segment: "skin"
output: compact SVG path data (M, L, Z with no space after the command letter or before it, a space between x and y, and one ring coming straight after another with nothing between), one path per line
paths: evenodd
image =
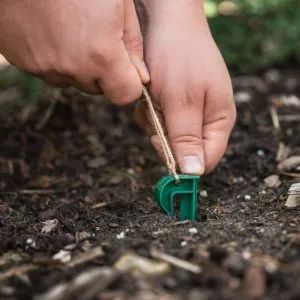
M211 171L216 166L226 150L229 136L235 122L236 114L230 77L221 55L211 35L204 13L203 2L198 0L143 0L149 19L149 25L146 31L145 46L145 60L150 72L151 80L151 89L157 110L165 127L169 142L182 173L202 175ZM142 104L137 111L137 120L146 130L151 137L152 143L160 155L164 159L158 137L150 126L149 115Z
M45 0L41 1L31 0L1 0L0 5L0 52L13 64L25 71L40 77L52 84L60 86L72 86L89 93L104 93L112 102L119 105L129 103L140 97L142 90L142 85L148 83L151 77L150 87L156 109L166 130L167 136L180 168L183 173L202 175L212 170L217 164L225 151L230 133L234 124L236 115L230 78L223 60L210 33L203 9L203 0L141 0L145 6L149 21L143 40L134 5L132 0ZM136 116L139 124L146 129L156 149L163 159L158 138L153 131L147 110L143 104L137 108ZM146 67L143 61L143 52L145 52Z
M149 82L149 74L143 62L143 40L134 5L133 0L44 0L40 1L32 0L0 0L0 51L10 63L27 72L36 75L51 84L63 87L68 86L73 86L85 92L92 93L99 93L103 91L112 102L118 104L125 104L139 98L142 92L142 84Z

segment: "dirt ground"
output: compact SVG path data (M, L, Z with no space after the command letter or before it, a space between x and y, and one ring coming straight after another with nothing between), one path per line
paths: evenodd
M165 216L153 199L153 186L166 172L147 140L132 121L132 107L117 109L99 97L89 97L69 89L47 99L55 99L49 109L49 101L44 101L29 111L9 100L1 109L0 160L0 299L81 299L104 299L108 300L135 299L184 299L188 300L229 299L300 299L300 209L284 207L290 184L300 181L298 165L278 169L277 164L288 157L300 155L300 100L294 95L300 95L300 70L270 70L259 75L233 78L238 112L238 120L225 156L219 166L212 174L201 179L199 195L198 222L182 222ZM265 179L272 175L280 175L272 177L266 184Z

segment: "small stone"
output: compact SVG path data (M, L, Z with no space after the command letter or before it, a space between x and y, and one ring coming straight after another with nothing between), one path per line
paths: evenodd
M250 201L252 198L252 196L247 194L247 195L244 196L244 198L246 201Z
M189 293L187 299L190 300L206 300L213 299L212 294L212 292L201 289L192 289Z
M187 245L187 241L182 241L181 243L181 247L185 247Z
M258 149L260 150L257 150L256 154L261 157L265 157L265 153L262 149Z
M31 245L33 243L33 239L32 238L28 238L26 241L26 244Z
M201 192L200 190L200 196L206 198L208 197L208 194L206 190L202 190Z
M54 261L55 260L58 260L63 263L69 262L71 260L71 256L70 251L62 250L61 250L53 256Z
M83 231L81 232L76 232L76 241L78 242L83 241L91 237L91 234L87 232Z
M293 195L289 195L285 204L286 207L292 208L296 207L300 205L300 194L297 194Z
M281 184L281 182L278 175L271 175L264 179L264 181L269 188L278 188Z
M116 238L117 236L117 239L124 239L125 237L125 233L123 232L119 233L121 234L117 234Z
M249 103L251 100L251 96L248 92L244 92L242 91L240 92L236 92L235 95L235 101L237 104L244 103Z
M88 167L92 169L97 169L106 165L107 165L108 161L105 158L101 157L97 157L97 158L90 160L87 164Z
M280 81L281 77L280 72L278 70L272 69L268 71L264 74L265 79L267 83L278 83Z
M47 220L43 222L42 221L43 226L41 230L42 233L51 233L51 232L56 230L58 227L59 221L57 219L53 219L51 220Z
M245 258L243 259L247 261L251 259L252 255L251 252L247 251L245 251L242 253L242 257Z
M224 267L226 268L232 273L237 276L241 276L244 274L246 267L246 262L242 255L241 255L237 253L233 253L226 258L224 262Z
M188 233L194 234L198 233L198 230L194 227L192 229L191 227L188 231L190 232Z

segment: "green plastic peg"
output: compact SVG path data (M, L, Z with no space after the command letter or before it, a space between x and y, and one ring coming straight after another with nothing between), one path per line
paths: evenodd
M200 178L199 176L189 175L179 175L179 183L176 183L174 176L165 176L156 184L155 193L155 197L158 204L167 214L172 217L175 215L174 204L174 197L178 195L180 196L180 220L182 221L187 220L196 221L197 203L197 195L198 185Z

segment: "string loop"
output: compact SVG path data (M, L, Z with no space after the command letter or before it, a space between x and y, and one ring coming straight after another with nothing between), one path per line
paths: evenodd
M148 91L146 87L143 87L143 95L148 106L151 118L152 119L155 130L161 142L162 149L166 160L166 165L170 174L173 175L177 183L179 183L179 176L176 171L176 162L171 149L168 142L161 124L159 120L155 110L150 96Z

